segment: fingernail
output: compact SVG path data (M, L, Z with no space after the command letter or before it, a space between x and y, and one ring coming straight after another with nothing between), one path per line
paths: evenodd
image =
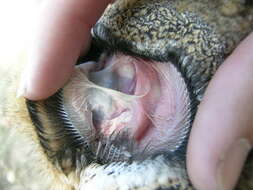
M26 83L24 77L24 75L22 75L20 82L20 83L17 90L16 95L17 98L24 97L26 92Z
M239 177L245 161L250 150L251 150L251 146L250 142L246 139L242 138L244 139L240 139L230 146L228 150L221 156L220 161L218 164L218 171L217 169L218 175L217 174L218 180L217 178L218 185L219 190L232 190L235 186Z
M26 89L24 85L22 84L20 84L18 89L16 95L17 98L24 97Z

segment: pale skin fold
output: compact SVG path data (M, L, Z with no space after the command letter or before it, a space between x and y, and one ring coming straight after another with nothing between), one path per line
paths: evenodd
M252 146L253 142L253 76L253 32L241 43L219 69L211 81L198 111L189 140L187 156L187 165L190 178L198 190L232 190L237 180L246 157ZM90 29L99 18L106 7L113 0L102 0L98 1L90 0L45 0L41 9L40 16L38 22L39 24L33 38L32 50L30 54L30 59L18 92L18 95L34 100L44 99L56 92L59 88L63 86L70 76L74 65L79 55L85 53L89 46L90 36Z

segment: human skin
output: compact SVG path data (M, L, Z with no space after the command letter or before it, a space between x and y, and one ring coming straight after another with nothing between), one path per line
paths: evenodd
M207 89L203 100L198 111L189 140L187 156L187 163L189 175L193 183L198 189L213 190L231 190L235 184L240 173L243 164L253 142L253 128L251 125L253 118L253 109L252 105L253 89L253 81L252 77L253 69L253 55L251 51L253 47L253 33L239 45L233 53L218 70ZM99 1L89 0L71 0L67 1L61 0L45 0L40 15L40 20L33 38L33 43L29 61L19 90L18 95L34 100L44 99L53 94L62 86L66 83L71 74L77 58L87 50L89 46L90 36L90 29L100 16L107 5L112 0L103 0Z
M252 52L253 44L253 33L251 33L235 50L220 67L211 81L206 91L204 98L199 107L192 129L188 146L187 162L189 175L195 186L199 189L204 189L208 190L219 189L229 190L233 188L237 180L247 155L252 147L253 139L253 109L252 105L253 101L253 80L252 76L253 70L253 56Z

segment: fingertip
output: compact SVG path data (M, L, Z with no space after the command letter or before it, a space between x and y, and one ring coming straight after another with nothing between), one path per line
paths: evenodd
M32 64L27 66L22 74L18 90L17 91L17 95L18 97L22 96L28 99L33 100L40 100L45 99L51 96L55 93L62 87L64 86L70 77L74 68L75 63L68 63L56 62L53 64L45 63L43 64L39 63L34 65Z
M27 86L21 86L18 93L18 97L24 97L27 99L35 101L42 100L47 98L51 96L57 92L57 91L61 88L59 87L64 85L64 80L60 79L58 83L56 83L56 79L52 79L54 80L48 80L49 85L50 84L55 84L50 86L46 85L36 84L37 83L30 84L28 81Z
M234 189L238 180L247 157L252 147L248 140L244 138L236 140L227 147L223 148L221 152L214 153L214 151L205 151L205 149L201 149L204 147L195 146L191 144L192 149L191 147L188 151L187 164L187 168L188 174L192 183L197 190L203 190L201 189L210 190L230 190Z
M229 116L220 116L220 113L226 114L230 109L218 112L216 106L211 106L212 100L209 93L207 95L208 101L204 100L200 106L194 122L188 145L187 156L187 169L190 179L194 186L199 190L205 189L206 190L232 190L235 186L240 175L243 166L251 147L250 142L244 137L243 132L237 125L236 123L233 123L233 119L229 119Z
M205 93L205 96L198 109L189 139L187 157L187 167L189 176L194 186L200 190L232 190L236 184L247 156L252 147L252 131L253 114L252 103L252 97L253 91L250 87L252 83L252 55L249 55L248 58L238 58L238 49L235 54L225 61L219 69L211 81ZM240 46L240 51L243 46Z
M30 45L31 51L29 51L29 61L22 81L18 91L17 96L23 96L29 99L34 100L45 99L53 94L64 85L70 76L76 61L82 52L88 50L90 39L90 30L96 21L103 12L110 0L104 0L98 3L98 2L90 0L68 0L70 1L58 0L54 1L46 0L43 5L36 28L33 35L34 35Z
M61 76L58 79L57 76L51 77L50 77L42 82L38 82L32 81L34 82L28 81L26 82L28 83L23 84L21 83L17 92L17 97L24 97L30 100L35 100L33 101L41 100L45 99L51 96L57 92L68 80L69 76L66 75L63 79Z

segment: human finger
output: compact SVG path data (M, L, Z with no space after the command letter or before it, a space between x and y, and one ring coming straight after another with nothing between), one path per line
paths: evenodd
M38 24L34 33L28 64L23 75L19 90L18 91L18 96L23 96L29 99L36 100L46 98L56 92L67 81L70 76L76 61L82 50L87 50L90 39L90 30L102 13L106 7L112 0L102 0L98 1L90 0L67 0L69 1L61 0L45 0L41 10L39 18L37 22Z
M253 77L253 56L252 52L253 46L253 34L250 34L241 44L227 60L223 64L218 70L208 87L195 119L189 141L187 157L187 165L190 178L197 189L214 190L229 190L233 189L237 181L246 158L252 147L253 139Z

